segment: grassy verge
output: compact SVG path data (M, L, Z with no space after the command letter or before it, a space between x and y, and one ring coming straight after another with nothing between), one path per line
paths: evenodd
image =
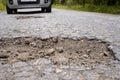
M81 5L62 5L54 4L53 6L54 8L65 9L76 10L81 11L85 11L96 12L105 13L116 14L120 14L120 6L102 6L92 5L86 4L85 6Z
M5 10L5 5L1 4L0 5L0 10Z
M5 10L5 6L6 0L0 0L0 10Z

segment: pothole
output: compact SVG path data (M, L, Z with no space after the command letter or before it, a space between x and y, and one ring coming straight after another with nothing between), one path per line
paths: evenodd
M22 38L8 38L0 39L0 60L5 61L8 63L12 63L18 61L27 61L40 58L45 58L50 60L56 65L73 65L82 66L80 65L89 66L94 66L100 64L106 64L111 61L114 60L114 55L112 50L107 47L109 46L106 42L96 39L88 39L84 38L77 40L76 41L71 39L55 38L44 39L36 38L24 37L20 37Z
M32 18L30 19L37 18L45 18L45 16L17 16L15 17L17 20L24 19L29 19Z

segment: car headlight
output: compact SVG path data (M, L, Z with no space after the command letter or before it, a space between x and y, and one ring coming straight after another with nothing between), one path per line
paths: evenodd
M9 2L12 6L13 3L13 0L9 0Z
M49 0L44 0L45 3L48 3Z

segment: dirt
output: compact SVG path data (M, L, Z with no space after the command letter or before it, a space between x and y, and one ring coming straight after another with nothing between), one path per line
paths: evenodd
M54 64L59 65L75 65L82 66L80 65L89 66L94 66L100 64L106 64L114 59L114 56L112 50L108 48L109 44L103 41L96 39L90 39L84 38L77 40L58 38L54 38L44 39L36 38L24 37L22 38L8 38L0 39L0 60L6 61L8 63L12 63L18 61L27 61L40 58L45 58L51 60Z

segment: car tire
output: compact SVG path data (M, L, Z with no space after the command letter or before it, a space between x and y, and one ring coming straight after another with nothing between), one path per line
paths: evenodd
M7 6L6 7L7 14L12 14L13 10L11 9Z
M44 12L45 12L45 8L41 8L41 11Z
M52 11L52 9L51 4L47 9L46 7L46 12L47 12L51 13Z
M14 13L17 13L17 9L13 9Z

